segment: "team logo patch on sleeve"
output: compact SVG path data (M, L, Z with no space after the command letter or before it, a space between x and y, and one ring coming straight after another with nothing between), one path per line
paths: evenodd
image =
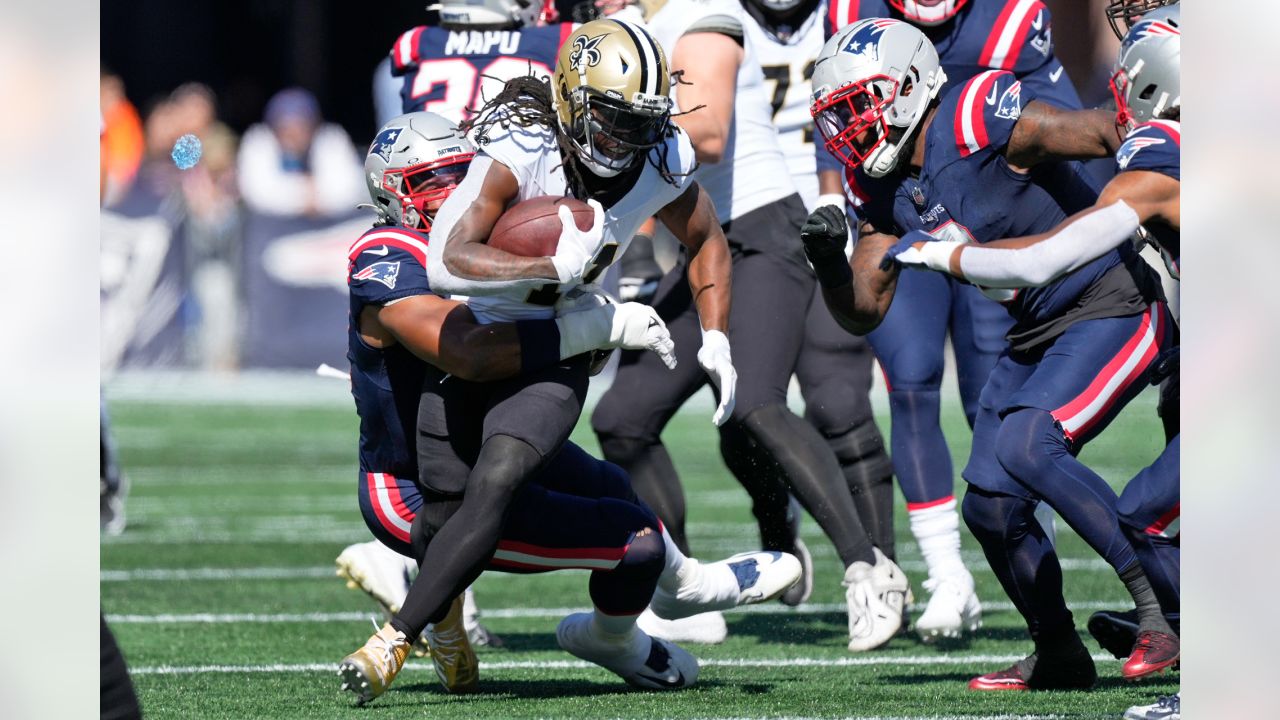
M400 267L400 261L382 261L373 263L352 275L352 279L356 281L372 280L383 284L390 289L395 289Z
M1132 159L1142 149L1154 145L1164 144L1165 140L1161 138L1149 137L1133 137L1123 143L1120 149L1117 151L1116 158L1117 165L1120 170L1125 170Z
M1017 120L1020 116L1022 107L1020 94L1021 88L1021 82L1015 82L1000 96L997 108L995 112L995 117L1010 120Z

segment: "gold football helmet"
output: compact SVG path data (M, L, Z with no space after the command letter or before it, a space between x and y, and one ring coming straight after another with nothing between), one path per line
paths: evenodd
M552 82L556 109L561 130L567 137L583 164L594 174L601 177L612 177L643 161L648 150L664 142L671 116L670 75L667 62L661 47L641 26L623 20L599 19L582 25L567 38L560 50Z

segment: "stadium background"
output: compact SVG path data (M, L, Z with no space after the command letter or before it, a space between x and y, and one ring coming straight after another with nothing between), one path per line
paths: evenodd
M103 220L103 381L127 473L133 482L129 530L102 542L102 604L133 667L144 709L150 717L343 717L351 713L326 668L364 636L371 605L332 578L326 565L345 543L365 538L351 494L355 421L344 385L309 375L319 362L343 366L346 307L340 268L328 266L366 221L353 213L284 217L255 212L237 192L234 140L260 121L270 96L293 85L314 93L325 119L342 127L357 154L373 135L372 70L398 34L426 18L421 1L366 4L287 1L173 3L145 0L103 10L102 65L123 85L123 97L137 110L143 150L134 178L114 184ZM855 659L843 651L836 561L811 521L805 531L826 578L807 611L781 617L766 612L731 616L731 643L696 653L710 662L702 689L675 697L626 694L604 673L567 662L548 635L560 610L585 603L581 574L514 580L497 575L483 579L479 591L495 630L510 639L508 650L484 652L487 691L476 698L446 698L422 672L411 673L374 707L452 716L715 717L803 716L916 717L1114 717L1119 709L1173 688L1168 681L1125 687L1109 660L1100 662L1104 679L1099 693L978 698L963 692L963 679L1026 650L1021 628L989 571L980 573L978 588L989 609L987 629L973 642L934 650L900 638L881 654ZM708 450L714 441L703 404L678 417L672 446L690 493L693 546L712 557L753 542L746 499ZM1058 53L1087 103L1102 102L1115 42L1100 13L1103 1L1051 0ZM204 190L173 171L166 152L177 132L207 129L170 124L148 139L147 120L154 109L193 89L189 82L207 86L225 144L193 172L211 174ZM1113 480L1130 477L1159 447L1151 394L1138 400L1086 458ZM1093 554L1068 531L1062 540L1069 592L1081 622L1091 609L1117 604L1124 592ZM958 467L969 438L949 381L945 424ZM221 191L217 223L195 210L210 183ZM907 568L917 586L923 574L906 535L900 537ZM966 559L980 567L982 559L966 533ZM875 399L882 428L889 429L881 390ZM588 431L574 437L594 451Z

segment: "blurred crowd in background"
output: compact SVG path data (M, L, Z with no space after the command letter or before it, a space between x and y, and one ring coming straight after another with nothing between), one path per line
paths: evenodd
M381 6L356 36L347 28L357 10L347 4L284 0L173 3L142 0L128 12L113 14L120 27L103 25L103 66L101 78L102 160L107 181L102 229L103 370L125 367L175 367L230 371L245 367L314 367L317 363L343 364L346 314L342 252L369 222L354 206L367 199L362 174L363 149L376 132L374 72L400 31L431 21L423 0L397 0ZM1056 50L1088 104L1101 104L1115 44L1099 9L1102 0L1047 0L1054 15ZM204 155L192 170L179 170L169 155L176 140L190 133L201 140ZM202 22L212 36L201 41L170 30ZM228 33L248 39L224 43Z

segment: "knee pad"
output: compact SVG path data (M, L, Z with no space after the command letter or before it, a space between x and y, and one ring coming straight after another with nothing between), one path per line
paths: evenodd
M1003 544L1010 539L1020 535L1032 524L1037 524L1034 517L1035 503L1028 499L1015 496L989 493L970 486L961 504L961 513L967 526L975 537L984 545L991 543Z
M486 442L468 479L466 490L467 496L498 496L509 498L533 476L544 460L540 453L532 446L520 439L505 435L495 435Z
M1033 488L1037 480L1046 475L1046 465L1051 461L1053 452L1067 450L1066 440L1053 417L1047 411L1031 408L1021 408L1010 413L1003 419L995 440L995 455L1002 467L1020 482Z
M891 461L885 447L884 439L875 421L867 421L841 434L826 437L827 442L835 454L851 485L865 486L891 482L893 471ZM854 479L862 480L855 484Z
M663 572L666 562L666 549L663 537L654 518L655 523L647 527L647 531L633 539L619 565L619 569L624 568L646 577L651 576L656 578Z

